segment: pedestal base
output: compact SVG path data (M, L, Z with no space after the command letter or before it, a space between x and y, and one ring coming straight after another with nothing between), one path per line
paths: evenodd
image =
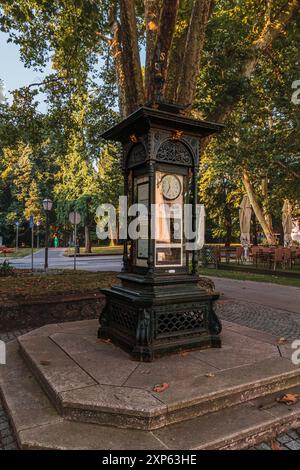
M130 353L133 358L138 361L151 362L154 358L174 351L213 347L217 348L221 347L220 333L222 328L219 320L214 311L214 302L220 296L216 294L209 294L197 285L197 278L186 279L182 284L171 280L161 279L151 283L137 277L133 279L129 276L121 275L123 286L115 286L110 289L103 289L107 300L106 306L100 317L100 327L98 333L99 338L106 338L117 344Z

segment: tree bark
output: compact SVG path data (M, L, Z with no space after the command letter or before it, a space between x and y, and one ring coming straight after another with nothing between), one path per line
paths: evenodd
M276 243L276 240L273 232L271 231L269 226L264 215L263 210L260 205L255 194L255 192L248 173L246 170L243 170L242 178L245 189L250 201L252 207L265 235L267 240L268 244L273 245Z
M135 2L132 0L120 0L122 41L122 59L125 78L125 83L126 111L128 115L144 104L144 92L142 75L139 51L137 35L135 8Z
M162 99L164 92L169 57L172 40L175 29L179 4L179 0L164 0L161 12L155 45L151 61L149 74L148 87L146 91L147 101L153 105L157 103Z
M178 85L181 71L180 64L181 64L184 53L188 31L188 25L181 33L177 35L176 32L173 40L169 58L169 62L167 70L167 74L165 88L164 97L167 102L171 103L175 103L176 101Z
M224 223L226 232L225 239L225 246L228 247L231 245L232 239L232 230L233 226L232 221L232 216L231 207L230 205L226 203L225 205L224 214Z
M146 49L145 72L145 90L148 90L149 84L149 80L151 61L154 53L154 49L157 35L160 14L161 4L161 0L144 0L145 17L146 31Z
M205 41L206 31L208 20L212 12L212 0L194 0L194 3L189 26L186 42L182 70L178 88L177 103L187 106L187 112L191 109L195 95L197 78L199 73L201 60Z
M127 105L125 93L126 86L125 85L125 73L123 65L122 57L121 38L120 24L116 21L114 21L111 30L113 39L111 43L112 50L116 71L118 92L119 108L122 119L127 116L129 112L127 108Z
M91 242L90 233L90 229L88 225L85 225L84 230L85 228L85 253L91 253Z
M266 50L279 36L286 27L294 18L296 14L300 9L300 0L291 0L288 3L275 19L271 22L268 14L262 31L258 39L253 42L248 54L241 65L239 76L241 80L246 80L250 78L254 71L257 65L260 53ZM221 104L206 118L209 120L216 121L222 123L225 121L242 96L241 87L236 87L233 89L231 88L226 90L222 100L218 100Z
M266 207L268 199L268 180L267 176L263 178L262 183L262 193L264 204L263 202L264 208L264 213L267 224L268 223L270 231L273 232L273 225L272 216L268 211Z
M257 225L257 221L256 216L253 210L252 215L252 229L253 245L256 246L258 245L258 240Z

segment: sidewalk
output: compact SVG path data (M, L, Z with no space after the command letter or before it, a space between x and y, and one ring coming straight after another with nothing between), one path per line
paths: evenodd
M216 290L220 292L224 298L246 301L259 304L260 305L295 313L300 314L300 288L280 285L275 284L250 281L228 279L216 277L211 277L215 284Z

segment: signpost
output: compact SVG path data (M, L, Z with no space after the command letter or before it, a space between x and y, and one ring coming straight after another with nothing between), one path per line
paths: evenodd
M40 222L38 221L36 222L37 230L37 249L39 249L39 230Z
M32 215L31 214L29 221L29 226L31 230L31 268L33 272L33 267L34 263L33 259L34 247L34 219Z
M16 228L16 253L18 250L18 245L19 229L19 222L17 221L15 222Z
M69 215L69 220L72 225L74 225L74 270L76 270L76 258L77 240L77 226L80 222L81 221L81 217L79 213L77 212L71 212Z

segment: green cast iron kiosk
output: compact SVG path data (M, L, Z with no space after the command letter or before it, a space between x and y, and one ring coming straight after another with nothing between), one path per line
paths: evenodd
M197 250L187 251L188 241L185 237L185 227L184 204L190 203L192 210L192 230L196 232L196 205L197 201L200 140L223 129L223 125L187 118L180 114L180 109L173 105L160 105L158 109L142 107L115 126L104 133L102 138L121 142L123 149L122 165L124 176L124 191L128 198L128 206L137 203L144 204L148 209L147 217L141 224L138 239L131 240L128 234L124 244L123 269L119 276L120 284L103 290L106 296L106 306L100 317L99 338L108 338L130 353L134 359L141 361L151 361L156 357L168 352L198 348L220 347L221 324L214 311L214 303L219 294L210 294L199 286ZM153 209L153 204L175 204L177 208L175 215L170 217L170 229L166 230L166 220L160 212Z

